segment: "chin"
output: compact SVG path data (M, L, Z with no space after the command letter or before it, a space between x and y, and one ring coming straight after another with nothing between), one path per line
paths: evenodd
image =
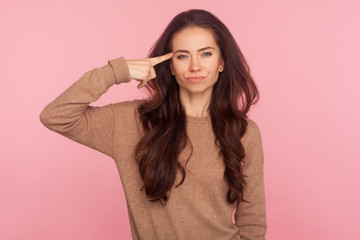
M184 88L181 90L192 94L194 94L205 93L211 91L211 93L213 89L212 87L208 87L200 86L198 87Z

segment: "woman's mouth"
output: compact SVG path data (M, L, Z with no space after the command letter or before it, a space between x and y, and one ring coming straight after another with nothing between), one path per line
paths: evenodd
M187 80L191 82L198 82L202 81L205 77L188 77Z

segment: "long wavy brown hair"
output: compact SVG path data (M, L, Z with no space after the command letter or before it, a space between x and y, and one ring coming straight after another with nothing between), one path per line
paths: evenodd
M246 131L247 125L246 115L252 105L258 101L258 90L250 74L250 70L235 40L226 26L214 15L204 10L193 9L180 13L172 20L150 51L149 57L154 57L166 54L172 51L171 45L174 34L187 27L198 27L211 30L220 49L224 64L224 68L214 86L209 109L213 131L216 139L215 143L219 150L219 154L223 159L225 166L224 179L229 187L226 198L229 203L243 201L243 191L246 183L243 176L241 163L246 155L241 140ZM191 144L186 132L186 115L179 98L179 87L170 69L170 61L155 66L156 78L148 82L146 86L150 94L149 99L139 106L138 110L145 134L137 145L135 154L141 176L144 184L143 188L150 201L160 201L165 205L168 199L170 190L175 182L177 171L181 171L182 179L175 187L182 184L186 176L185 168L178 161L179 154L183 151L187 144Z

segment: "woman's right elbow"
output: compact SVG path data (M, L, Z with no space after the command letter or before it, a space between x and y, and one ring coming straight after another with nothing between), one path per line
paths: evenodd
M41 123L46 127L49 128L50 124L51 126L50 121L50 117L47 111L46 110L45 108L40 114L39 118Z
M42 124L50 130L60 133L65 133L69 131L76 125L77 121L73 119L68 119L64 118L63 114L59 114L59 112L54 111L50 111L45 108L40 114L39 118Z
M41 123L50 130L58 132L60 130L61 132L61 129L59 129L59 125L60 127L61 125L53 113L52 115L50 110L49 112L46 108L40 113L40 114L39 118Z

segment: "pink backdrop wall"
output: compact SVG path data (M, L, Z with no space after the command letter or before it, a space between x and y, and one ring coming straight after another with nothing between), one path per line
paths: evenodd
M359 65L360 47L360 4L356 1L343 0L241 1L144 1L87 0L75 1L25 1L1 0L0 7L1 115L0 196L0 239L53 239L131 239L126 206L119 177L114 163L110 158L51 132L41 125L38 117L43 107L88 70L106 64L107 60L121 56L128 58L145 57L154 42L174 15L189 8L203 8L211 11L224 21L232 32L246 57L262 94L261 102L251 111L251 116L261 127L265 154L265 171L268 223L268 240L329 239L355 239L359 228L360 204L360 155L359 150L360 126L360 69ZM97 105L141 97L142 93L136 89L136 82L114 87L95 104Z

